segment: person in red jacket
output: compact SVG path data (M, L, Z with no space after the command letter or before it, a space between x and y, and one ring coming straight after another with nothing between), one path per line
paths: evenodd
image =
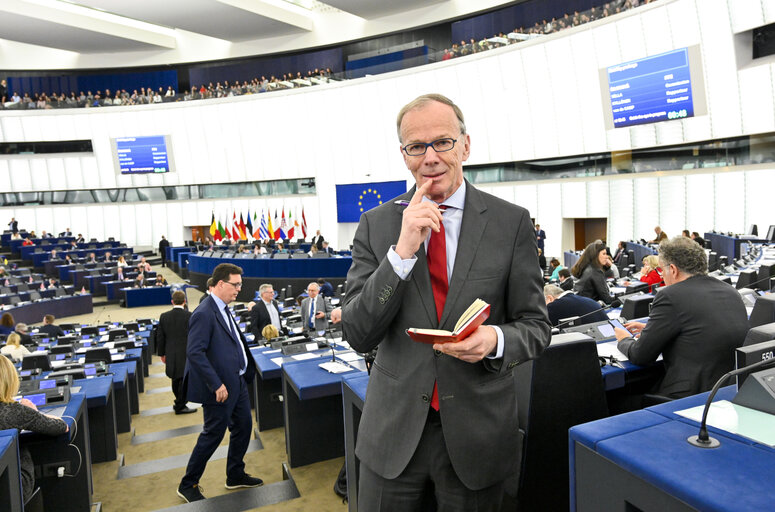
M642 260L643 264L640 281L648 283L650 285L649 292L653 292L653 285L657 284L661 284L663 280L661 275L662 271L659 267L659 260L657 255L647 255Z

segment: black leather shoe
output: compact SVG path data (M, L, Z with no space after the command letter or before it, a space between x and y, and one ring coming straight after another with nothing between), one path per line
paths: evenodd
M252 476L248 474L243 474L242 476L234 478L228 477L226 483L225 487L228 489L233 489L244 488L257 487L263 485L263 481L260 479Z
M179 486L177 490L177 495L184 499L188 503L196 501L204 500L205 496L201 493L202 489L198 484L192 487L184 488Z
M196 412L195 408L191 409L193 408L184 407L183 409L176 410L174 411L176 415L184 414L188 414Z

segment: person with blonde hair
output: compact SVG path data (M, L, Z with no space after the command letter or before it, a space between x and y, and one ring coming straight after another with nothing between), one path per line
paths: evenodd
M653 291L654 285L662 284L662 276L661 274L662 270L659 266L659 259L657 255L646 255L642 261L643 265L641 271L640 281L645 282L649 284L649 292Z
M10 355L15 362L20 361L27 355L31 353L25 346L21 345L21 336L17 333L13 333L7 336L6 344L0 350L1 355Z
M262 330L262 336L267 340L271 340L275 338L279 337L279 333L278 328L271 324L267 324Z
M4 357L0 357L0 429L6 429L15 428L21 430L29 430L37 433L49 435L59 435L69 431L68 426L62 419L40 413L32 402L22 398L18 403L14 400L19 388L19 381L17 372L10 360ZM30 453L23 443L20 446L20 454L23 497L25 502L30 498L35 488L34 464Z

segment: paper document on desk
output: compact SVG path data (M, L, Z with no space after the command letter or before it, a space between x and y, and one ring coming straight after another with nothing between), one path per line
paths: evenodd
M274 358L269 359L275 364L278 366L282 366L283 358L281 357L278 357Z
M337 354L337 358L347 362L356 361L364 358L355 352L345 352L343 353Z
M329 361L324 363L319 364L319 367L324 369L331 373L335 373L335 374L347 372L354 369L342 363L337 362L333 362Z
M707 425L712 426L721 430L742 436L759 443L775 447L775 416L723 400L712 403L707 418ZM704 406L699 406L674 413L700 423L702 418Z
M613 357L619 361L626 361L629 359L622 352L618 350L617 345L618 341L608 341L610 342L598 343L597 346L597 351L599 356L608 357Z
M615 295L618 294L624 294L627 290L627 288L625 287L611 287L610 290L611 293Z
M306 360L321 357L319 356L321 355L312 353L306 352L308 353L304 353L291 356L291 359L298 360Z

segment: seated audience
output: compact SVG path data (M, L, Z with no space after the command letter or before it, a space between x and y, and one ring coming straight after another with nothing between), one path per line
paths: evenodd
M262 329L261 334L265 340L270 341L280 336L278 329L273 324L268 324Z
M702 247L704 248L706 244L706 243L703 237L702 238L698 232L692 232L691 234L691 238Z
M135 288L142 288L147 286L147 284L145 280L145 277L143 273L139 273L134 281L133 286Z
M628 330L616 329L619 350L626 355L633 364L644 365L653 362L662 354L665 368L664 375L654 388L653 392L672 398L680 398L708 391L723 374L735 368L734 350L742 344L749 328L746 309L740 294L732 286L707 275L707 259L703 249L689 239L679 237L663 242L660 246L659 265L663 270L663 276L666 286L659 291L653 302L647 323L631 322L624 325Z
M54 324L55 319L54 315L46 314L43 319L43 325L37 330L41 333L43 333L51 337L56 337L65 335L64 331L59 326Z
M561 289L566 291L573 290L574 284L570 271L566 267L558 272L559 285Z
M598 240L591 243L587 246L579 259L571 270L572 275L578 279L574 285L574 291L581 296L588 297L606 304L610 304L613 300L606 282L606 278L604 272L604 268L608 263L608 257L605 245L602 241Z
M617 249L612 259L615 264L619 264L620 261L623 254L626 254L626 244L624 241L620 241L617 246Z
M0 354L5 355L10 355L14 362L18 362L31 353L25 346L21 345L21 337L16 333L12 333L8 335L5 346L0 349Z
M663 240L667 239L669 237L662 231L660 226L655 226L654 231L656 235L654 239L650 241L648 242L658 244Z
M559 271L563 270L565 267L561 265L558 259L552 258L550 261L550 265L552 272L550 276L550 281L555 281L559 279Z
M311 257L314 257L318 252L318 251L317 247L313 244L307 254Z
M550 321L553 326L557 326L562 320L588 315L583 318L580 318L575 325L605 321L609 318L601 307L599 303L589 298L580 296L575 294L571 291L564 291L556 285L552 284L548 284L544 286L544 294Z
M15 331L20 337L20 341L23 345L27 346L31 346L35 344L29 334L29 330L27 324L20 322L15 325Z
M163 275L159 274L158 273L155 281L155 285L158 286L168 286L169 284L166 280Z
M605 258L606 262L603 268L606 279L619 279L619 269L614 263L611 256L607 253Z
M334 289L331 283L320 277L317 281L320 287L320 294L324 297L333 297L334 293Z
M49 277L47 289L54 289L59 287L60 285L59 281L58 281L54 278L50 278Z
M117 267L124 268L122 267L127 267L128 265L124 256L122 255L118 257L117 266Z
M4 357L0 357L0 429L6 429L15 428L21 430L27 430L46 435L59 435L68 431L68 426L62 419L40 413L32 402L26 399L17 402L13 399L17 395L19 388L19 380L16 370L10 360ZM27 447L22 442L19 452L21 463L21 474L23 497L26 502L35 490L35 467L30 453Z
M661 277L662 270L659 266L659 257L655 255L646 255L642 261L643 265L641 271L640 281L649 283L649 292L653 291L653 285L662 283L662 275Z
M543 249L539 248L538 249L538 258L539 266L543 272L547 265L547 261L545 256L543 253Z

